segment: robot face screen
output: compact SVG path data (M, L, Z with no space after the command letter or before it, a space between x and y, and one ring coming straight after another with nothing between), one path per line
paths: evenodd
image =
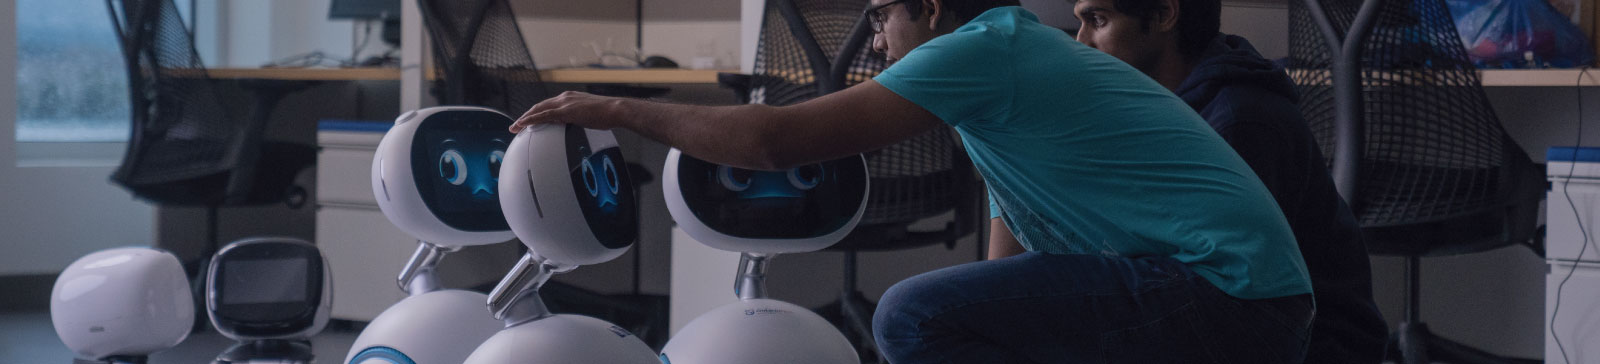
M221 317L245 327L259 324L303 321L309 314L313 313L321 300L323 267L318 253L312 248L298 249L275 248L259 246L243 246L219 257L210 285L212 291L215 310Z
M803 166L780 172L747 170L713 164L684 154L680 158L678 168L679 187L686 205L701 222L717 232L738 238L783 239L812 238L825 235L843 227L856 215L865 195L866 171L858 156Z
M611 249L623 248L633 243L637 238L638 225L633 181L629 176L619 146L594 143L608 139L592 140L586 130L580 127L567 126L565 132L568 165L577 200L591 231L602 245Z
M412 149L412 168L418 189L431 212L447 225L465 231L497 231L510 229L503 217L497 194L498 173L508 143L514 136L507 131L510 120L491 113L457 111L439 113L427 118L417 130Z

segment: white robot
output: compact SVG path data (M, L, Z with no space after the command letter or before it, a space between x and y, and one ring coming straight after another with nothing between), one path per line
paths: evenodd
M403 114L380 143L372 165L372 189L382 211L395 226L419 239L418 248L398 277L398 284L409 296L386 309L364 329L343 361L348 364L429 364L462 362L481 343L500 330L504 325L483 310L486 295L472 291L441 289L434 271L443 256L462 247L503 242L515 238L502 215L496 179L508 144L515 136L507 131L513 120L494 110L475 107L448 106L421 109Z
M187 276L177 258L169 252L149 248L130 247L104 250L89 254L73 262L60 274L53 287L50 308L52 323L60 339L80 360L106 363L145 363L149 354L175 346L187 337L195 318L194 306Z
M747 170L708 163L674 150L669 152L663 174L664 193L670 213L682 231L698 241L718 250L742 252L733 292L740 300L714 309L689 322L665 345L660 361L669 364L806 363L859 363L859 357L847 339L830 323L804 307L766 298L765 281L767 261L777 254L815 251L836 243L853 229L864 211L869 185L864 159L857 156L776 172Z
M612 132L562 125L548 125L525 128L508 147L499 185L500 199L508 223L529 250L490 294L488 305L495 318L503 320L507 327L483 343L466 359L465 364L538 363L562 364L571 363L659 364L656 353L626 330L605 321L585 316L549 313L537 291L554 274L569 271L581 265L601 263L622 255L637 239L637 201L618 146Z
M315 358L308 339L322 330L328 321L332 302L331 275L327 273L327 264L319 249L311 243L293 238L262 237L243 239L225 246L213 256L206 282L206 300L208 318L222 335L241 342L219 354L215 362L220 364L241 363L266 363L279 364L310 363Z

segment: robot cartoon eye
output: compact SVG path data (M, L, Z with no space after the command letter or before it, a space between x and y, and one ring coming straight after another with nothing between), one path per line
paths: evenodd
M752 171L724 166L718 166L717 177L721 185L725 188L731 191L738 192L744 191L750 187L754 174Z
M595 169L589 159L583 159L581 163L581 170L585 186L590 196L598 197L599 193L599 187Z
M439 165L439 172L441 177L453 185L462 185L466 180L468 171L466 167L463 155L458 151L454 149L450 149L441 154Z
M617 194L620 184L620 175L613 161L608 154L603 158L603 166L604 172L607 182L607 186L612 194Z
M813 164L795 168L788 171L787 175L789 183L795 188L803 191L813 189L821 182L823 175L823 167L819 164Z
M504 159L505 150L495 150L490 153L488 160L491 176L497 181L498 179L499 170Z

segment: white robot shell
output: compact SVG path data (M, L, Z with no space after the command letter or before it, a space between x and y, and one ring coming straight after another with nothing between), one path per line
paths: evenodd
M394 225L411 236L441 246L465 246L491 244L507 241L515 236L505 227L497 207L490 211L440 216L429 203L438 204L445 198L429 198L428 194L434 189L419 185L418 178L435 175L434 171L417 171L413 156L427 155L430 160L443 157L417 152L428 147L429 133L441 128L448 129L445 133L498 136L508 140L512 137L507 130L513 121L510 117L492 109L462 106L444 106L415 110L401 115L379 144L371 169L372 190L381 210Z
M464 362L468 364L501 364L506 363L539 364L596 363L619 364L661 364L657 354L645 344L626 330L599 319L579 315L557 314L514 326L499 332L479 346Z
M76 260L63 271L54 284L51 295L51 316L54 327L62 342L80 358L96 360L118 355L141 356L175 346L187 337L196 316L187 278L177 258L169 253L149 248L129 247L94 252Z
M591 265L612 260L626 252L638 238L637 199L617 142L612 132L565 125L541 125L523 129L516 137L507 150L499 184L501 203L505 217L516 236L538 256L561 266Z
M850 364L859 363L859 357L849 341L831 324L806 308L780 301L768 299L747 299L721 306L698 317L679 330L663 349L661 356L662 364L732 364L755 363L784 364L836 363Z
M789 170L787 178L779 178L778 184L792 184L796 187L808 186L796 178L796 172L808 168L828 171L810 179L808 194L790 200L807 206L796 213L794 209L779 210L766 205L753 204L736 208L727 207L740 202L737 193L755 192L761 176L743 182L746 189L735 192L723 191L724 196L688 196L740 182L730 181L729 171L742 171L746 173L771 174L716 165L689 156L674 148L668 154L663 171L663 193L669 212L680 229L696 240L710 247L726 251L774 254L809 252L823 249L843 239L858 223L865 210L870 187L864 158L858 155ZM751 218L756 213L766 213L772 216ZM818 209L819 204L829 207Z
M483 306L488 297L480 293L458 290L441 290L408 297L388 308L369 324L355 341L344 362L348 364L394 364L461 363L479 345L504 327L502 321L493 319Z

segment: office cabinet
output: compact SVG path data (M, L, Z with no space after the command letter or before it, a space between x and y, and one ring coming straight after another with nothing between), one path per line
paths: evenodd
M1564 356L1571 363L1600 363L1600 230L1600 181L1600 148L1558 148L1549 149L1547 173L1552 184L1547 196L1547 224L1546 257L1550 270L1546 278L1545 317L1545 361L1560 364Z

